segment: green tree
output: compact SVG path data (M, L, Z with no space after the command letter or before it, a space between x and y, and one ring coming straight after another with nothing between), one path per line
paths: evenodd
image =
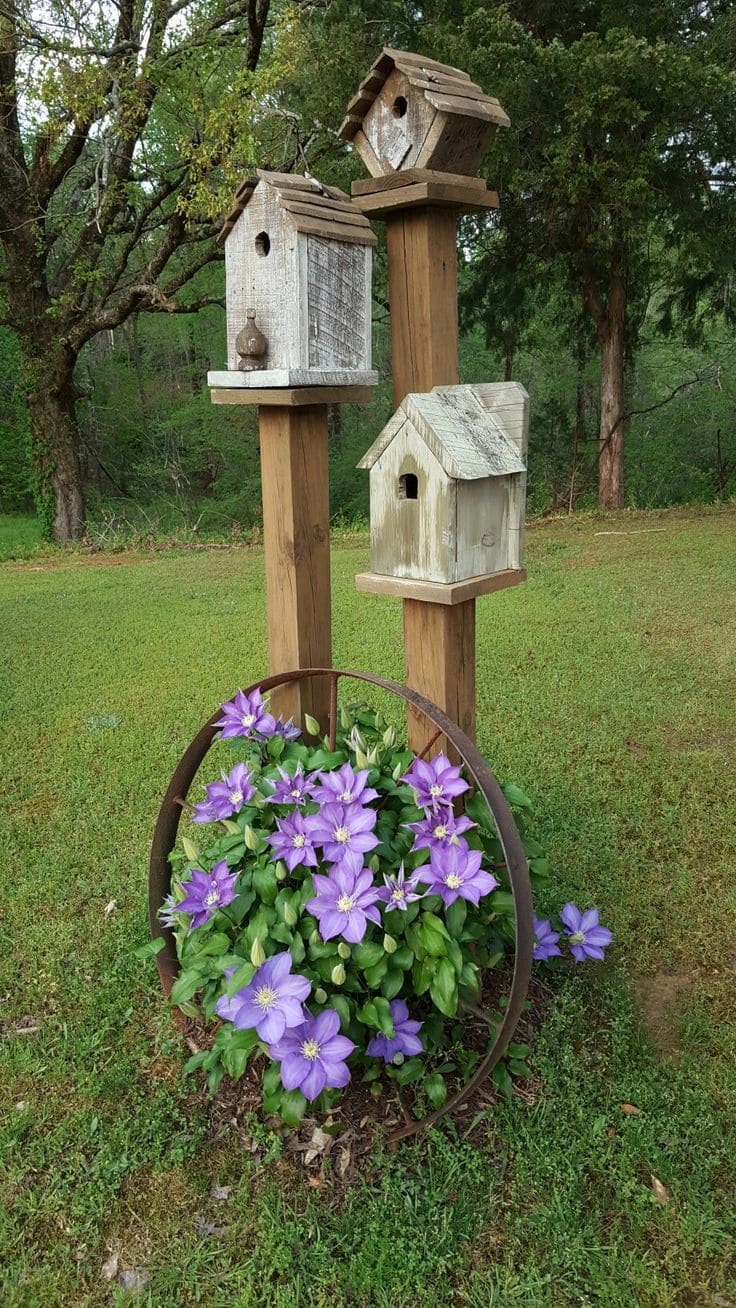
M214 246L215 220L239 170L251 163L264 99L282 75L293 4L267 34L270 0L121 0L113 8L102 0L83 5L72 0L0 0L0 235L4 257L2 268L3 322L14 330L21 345L38 500L47 531L63 543L81 536L84 523L75 369L81 350L97 333L113 329L137 311L188 312L214 297L197 295L197 275L221 252Z
M456 61L499 97L512 118L511 132L498 134L490 165L494 183L500 187L502 236L487 239L474 261L474 273L489 315L510 295L509 331L518 331L528 301L527 293L552 260L592 325L600 359L599 502L605 508L622 507L624 494L625 369L659 273L662 240L685 248L707 228L712 244L722 242L733 203L723 197L730 170L719 162L736 156L736 74L733 70L733 13L725 6L677 2L637 6L594 0L550 3L546 0L513 0L498 6L480 6L469 0L462 30L449 44Z

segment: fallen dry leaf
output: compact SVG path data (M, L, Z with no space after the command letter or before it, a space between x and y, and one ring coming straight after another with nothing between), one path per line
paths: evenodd
M104 915L109 916L117 906L117 902L115 899L111 899L107 904L104 909Z
M627 747L637 758L642 759L647 755L645 749L640 746L637 741L630 739L625 742Z
M665 1205L670 1202L671 1197L670 1193L660 1180L652 1174L650 1178L652 1190L658 1203Z
M104 1279L109 1281L115 1278L118 1272L119 1260L119 1254L113 1253L107 1261L103 1265L101 1269L101 1273Z
M118 1284L127 1292L139 1294L143 1292L146 1284L150 1278L150 1274L144 1270L126 1270L120 1272L117 1277Z
M222 1186L215 1184L211 1185L210 1195L211 1199L216 1202L224 1202L229 1198L232 1188L231 1186Z
M622 1103L618 1106L623 1114L627 1115L641 1115L641 1109L629 1103Z

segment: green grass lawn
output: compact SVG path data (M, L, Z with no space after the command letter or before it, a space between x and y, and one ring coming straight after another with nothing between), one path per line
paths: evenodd
M375 1162L350 1190L312 1187L265 1128L258 1154L245 1151L237 1130L214 1132L206 1099L180 1074L185 1055L166 1015L153 968L131 957L145 937L147 847L161 795L182 749L218 702L266 670L262 560L257 551L223 550L180 556L44 557L0 567L3 751L0 809L2 892L0 990L0 1140L3 1147L0 1296L3 1308L123 1304L129 1296L102 1272L108 1258L149 1278L133 1301L162 1308L204 1304L217 1308L400 1308L420 1302L428 1308L717 1306L736 1301L734 952L736 777L736 511L584 518L529 529L529 584L478 602L479 738L497 773L532 794L555 871L554 901L595 902L617 937L610 964L551 970L552 999L532 1056L533 1079L520 1096L489 1111L484 1145L458 1139L450 1126ZM355 595L352 576L367 565L366 549L342 545L333 552L335 663L401 678L401 602ZM231 1187L225 1203L211 1200L211 1185Z

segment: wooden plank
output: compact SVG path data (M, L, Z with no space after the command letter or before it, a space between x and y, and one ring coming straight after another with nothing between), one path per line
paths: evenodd
M316 191L315 182L299 174L286 173L262 169L257 169L258 176L270 184L279 188L312 191Z
M316 367L303 368L281 368L247 371L233 370L208 372L207 379L209 387L229 389L263 389L309 387L370 386L378 383L378 371L351 368L335 369L323 369Z
M421 693L445 712L471 739L475 740L476 718L475 693L475 599L469 599L452 606L410 598L403 601L404 633L407 684ZM409 747L419 752L424 749L435 730L420 713L410 707L407 716ZM431 749L432 754L448 749L446 740L442 736Z
M300 410L279 407L261 409L259 418L263 497L263 531L268 624L269 670L271 674L306 667L330 667L332 661L329 536L328 450L327 407L323 404ZM326 679L288 684L273 693L274 710L303 724L305 712L313 715L326 730L330 691Z
M458 382L458 349L456 251L456 218L451 211L424 207L387 215L388 275L391 327L394 409L410 391L430 391L434 385L452 385Z
M339 386L335 387L319 386L314 387L302 386L303 387L264 389L212 389L211 394L212 403L220 405L255 405L269 407L282 407L295 408L313 405L323 405L345 403L371 403L376 396L371 386Z
M504 127L510 126L510 120L500 106L486 99L481 100L437 91L438 92L427 92L426 98L439 110L468 117L487 120Z
M382 176L359 179L352 183L351 190L353 196L376 194L418 183L446 184L456 187L470 188L484 194L488 193L487 183L483 178L475 176L460 176L452 173L415 167Z
M361 592L418 600L428 603L453 606L483 595L493 593L527 581L527 572L522 568L513 568L447 584L382 575L372 571L356 575L356 589Z
M382 166L371 144L362 129L362 119L361 126L353 131L352 127L350 136L346 135L341 127L340 134L345 139L351 139L353 146L361 158L367 169L374 177L382 173Z
M332 240L337 239L351 243L366 245L374 245L378 242L375 234L368 228L341 222L337 222L326 219L311 218L297 213L292 216L293 227L298 231L308 233Z
M314 218L318 220L324 220L331 225L356 227L367 235L371 234L369 224L358 209L354 202L349 200L340 204L326 200L321 202L317 199L313 202L305 200L296 200L286 199L282 197L280 201L280 207L287 212Z
M386 47L382 53L390 58L396 64L402 62L413 67L433 69L455 76L463 80L471 80L468 74L462 70L414 52L408 52Z
M498 127L491 119L455 114L449 114L438 111L431 129L424 141L417 163L429 169L450 169L462 175L476 172Z
M497 193L489 190L483 192L478 188L452 184L441 184L422 182L369 194L355 194L356 205L363 213L377 218L403 209L430 208L458 209L464 212L497 209L499 202Z

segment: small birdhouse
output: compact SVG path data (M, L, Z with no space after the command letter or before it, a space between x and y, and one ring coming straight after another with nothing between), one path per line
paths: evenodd
M211 387L275 387L368 385L377 383L377 374L371 370L371 292L372 248L376 240L368 222L341 190L304 177L261 170L240 185L219 237L225 246L227 345L227 371L207 374Z
M370 469L371 574L376 585L362 584L361 589L410 594L410 589L380 584L380 577L451 585L523 568L523 534L525 501L528 395L517 382L437 387L427 394L408 394L358 467Z
M509 127L509 119L497 100L487 95L461 70L418 55L387 48L383 50L350 103L339 133L343 139L352 143L372 176L381 176L394 171L419 168L461 174L475 174L498 126Z

